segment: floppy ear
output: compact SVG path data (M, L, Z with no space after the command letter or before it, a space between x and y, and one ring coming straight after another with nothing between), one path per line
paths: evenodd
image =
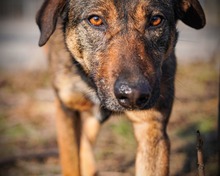
M39 42L39 46L43 46L48 40L55 30L56 26L57 20L63 9L66 3L66 0L45 0L42 6L38 12L36 17L36 21L41 33Z
M177 17L181 20L187 25L191 27L196 29L200 29L204 27L206 23L205 15L203 10L198 0L176 0L176 8L175 10L177 14Z

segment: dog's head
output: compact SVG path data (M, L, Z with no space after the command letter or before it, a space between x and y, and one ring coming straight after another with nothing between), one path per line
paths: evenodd
M170 57L173 53L177 38L176 25L177 20L180 19L186 24L194 28L199 29L205 25L205 15L198 1L196 0L126 0L92 0L46 0L44 3L37 16L37 20L41 33L39 44L40 46L44 45L55 30L58 17L63 18L64 28L64 34L66 45L68 49L74 58L82 67L84 72L94 83L99 99L106 108L115 111L121 111L133 109L146 109L152 107L157 101L160 95L160 80L162 75L161 70L164 61Z

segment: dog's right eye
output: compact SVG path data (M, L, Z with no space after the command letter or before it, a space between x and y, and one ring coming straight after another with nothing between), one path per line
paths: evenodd
M96 27L99 27L104 25L104 23L102 19L102 18L96 15L93 15L89 17L88 20L90 24Z

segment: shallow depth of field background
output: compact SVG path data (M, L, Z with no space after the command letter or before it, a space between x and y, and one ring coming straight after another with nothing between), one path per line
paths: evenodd
M47 69L48 63L43 49L38 47L39 30L35 23L35 15L43 0L8 0L6 1L0 1L0 176L22 176L37 175L49 176L61 175L61 169L59 164L56 137L54 99L54 94L50 84L51 78ZM204 140L204 155L206 167L206 174L209 176L217 176L218 166L217 126L219 87L220 33L220 5L217 0L200 0L207 16L207 25L204 29L197 31L186 26L180 22L178 25L179 35L179 39L176 50L179 64L176 79L176 93L174 106L169 125L168 130L171 142L171 176L189 175L195 176L197 171L196 150L196 131L199 129ZM98 167L102 175L117 176L130 176L134 175L134 168L136 144L132 131L132 127L129 121L124 116L118 117L114 116L106 122L103 126L94 149Z

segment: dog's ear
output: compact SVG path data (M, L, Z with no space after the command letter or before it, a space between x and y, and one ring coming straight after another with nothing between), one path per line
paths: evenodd
M188 25L193 28L198 29L200 29L204 27L206 23L205 15L203 10L198 0L176 0L176 5L175 9L176 11L177 17L187 25Z
M38 12L36 17L36 21L41 33L39 42L39 46L43 46L48 40L55 30L56 26L57 20L63 9L66 3L66 0L45 0L42 6Z

